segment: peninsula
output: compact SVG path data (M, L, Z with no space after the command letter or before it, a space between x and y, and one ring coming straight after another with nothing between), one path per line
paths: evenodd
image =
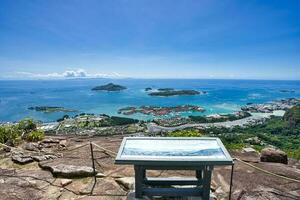
M94 91L121 91L127 89L125 86L123 86L111 83L107 83L109 84L94 87L94 88L91 89Z

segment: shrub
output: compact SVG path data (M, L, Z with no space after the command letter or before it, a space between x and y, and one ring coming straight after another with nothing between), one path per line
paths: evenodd
M13 143L15 143L18 138L20 137L21 133L21 132L16 126L12 125L2 125L4 126L0 126L0 143L5 143L10 140Z
M219 137L223 143L226 148L230 150L237 150L241 149L245 146L243 141L243 137L241 137L241 135L237 133L229 133L221 135Z
M37 130L30 132L27 136L27 140L32 142L36 142L41 140L44 139L45 136L43 131L39 130Z
M287 150L288 157L294 158L295 159L300 160L300 148L293 150Z
M168 136L173 137L198 137L202 136L202 132L201 134L199 130L192 129L190 130L179 130L168 133Z
M7 136L6 131L3 125L2 127L1 125L0 130L0 143L5 143L7 140Z
M298 106L295 106L287 110L284 116L284 120L288 123L290 127L296 127L300 125L300 105L296 105Z
M223 145L227 148L225 149L232 150L240 150L244 148L246 146L242 143L226 143Z
M25 133L25 134L30 132L34 130L36 130L37 126L32 119L24 119L20 121L19 122L17 126L17 128Z
M14 125L1 125L0 128L0 143L5 143L9 141L13 144L16 144L21 137L27 139L31 141L36 141L41 139L44 137L44 133L42 131L38 131L35 122L31 119L26 119L22 120L18 123Z

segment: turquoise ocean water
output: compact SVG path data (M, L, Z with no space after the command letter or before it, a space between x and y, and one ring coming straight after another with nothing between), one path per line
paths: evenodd
M117 113L118 109L127 106L140 106L144 105L161 106L172 106L189 104L203 106L207 111L203 113L182 113L183 116L194 115L206 115L220 113L231 113L240 109L240 107L249 103L262 103L280 99L293 97L300 98L300 81L274 81L252 80L202 80L146 79L119 79L115 80L103 79L75 79L73 80L29 80L23 81L17 80L0 81L0 122L16 121L26 117L29 117L46 122L54 121L66 114L75 115L83 112L88 113L115 115L123 116ZM151 87L155 89L162 88L188 89L203 90L209 93L205 95L189 96L159 97L149 96L143 89L147 87ZM32 106L59 106L71 109L75 109L79 112L69 113L42 113L27 109ZM90 91L95 86L110 83L125 85L129 89L119 92L102 92ZM152 118L152 116L140 115L130 115L129 117L146 120ZM283 92L280 90L291 90L294 92Z

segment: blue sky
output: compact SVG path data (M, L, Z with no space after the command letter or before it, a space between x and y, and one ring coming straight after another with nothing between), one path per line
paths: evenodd
M0 77L13 79L87 77L122 77L145 78L203 78L248 79L295 79L300 80L300 1L254 0L229 1L225 0L125 0L118 1L100 0L55 0L51 1L29 0L0 0Z

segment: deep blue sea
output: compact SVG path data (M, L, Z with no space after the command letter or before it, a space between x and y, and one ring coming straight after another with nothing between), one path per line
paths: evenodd
M103 79L75 79L71 80L34 80L18 81L14 80L0 81L0 122L15 121L28 117L47 122L55 121L66 114L75 115L83 112L88 113L115 115L121 116L117 112L119 108L130 106L140 106L144 105L161 106L172 106L188 104L203 106L207 111L203 113L181 113L185 116L192 115L206 115L220 113L231 113L240 109L240 107L249 103L262 103L274 100L293 97L300 98L300 81L274 81L252 80L200 80L148 79L119 79L115 80ZM190 89L207 91L209 93L204 95L190 96L156 97L150 96L143 90L147 87L151 87L155 89L161 88ZM42 113L27 109L32 106L58 106L78 110L78 112L70 113ZM129 89L119 92L90 91L92 88L98 85L106 84L111 82L125 86ZM151 119L152 116L138 114L128 116L140 119ZM279 90L292 90L295 92L282 92Z

